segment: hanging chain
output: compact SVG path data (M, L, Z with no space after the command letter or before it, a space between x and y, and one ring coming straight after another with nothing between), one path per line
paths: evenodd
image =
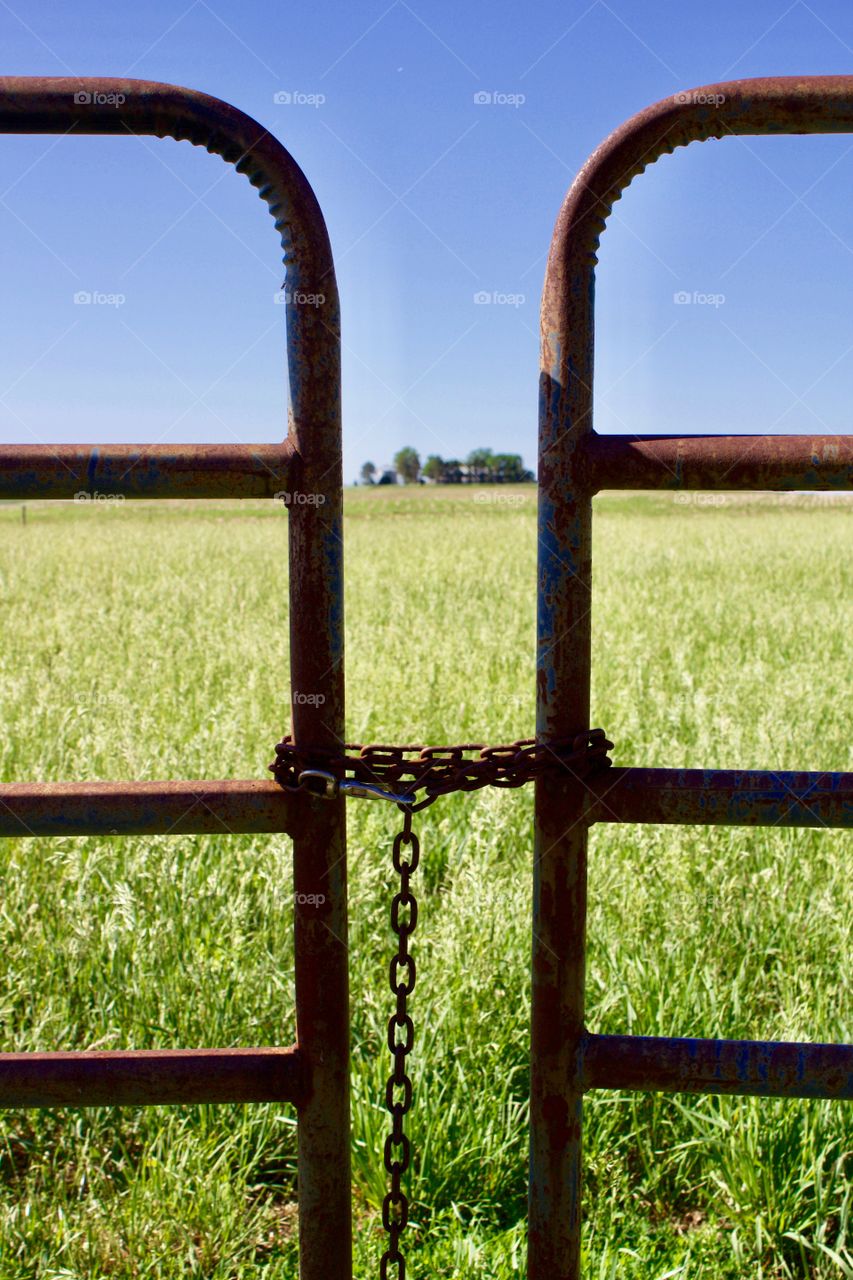
M607 753L613 746L601 729L591 729L568 739L539 742L528 738L505 745L462 744L444 747L368 745L347 745L338 751L299 749L289 735L276 745L276 760L268 767L283 788L332 799L340 795L382 798L395 803L404 814L403 826L393 842L393 866L400 882L391 904L391 925L398 943L389 965L389 982L397 1003L388 1024L387 1041L394 1065L385 1087L385 1105L391 1117L391 1130L384 1143L384 1166L391 1184L382 1204L382 1223L389 1240L380 1262L380 1280L405 1280L406 1268L399 1240L408 1223L409 1202L402 1190L402 1178L410 1167L411 1146L404 1130L404 1118L412 1106L413 1088L406 1061L414 1045L414 1028L407 1001L415 986L415 961L409 950L409 939L416 929L419 908L410 881L419 864L420 845L412 829L412 814L432 803L439 795L491 786L515 788L543 775L562 772L579 781L612 764Z
M383 1226L388 1235L388 1246L380 1258L380 1280L405 1280L405 1259L400 1249L400 1237L408 1222L409 1203L401 1188L402 1178L410 1164L410 1142L404 1131L404 1118L412 1104L412 1081L407 1072L406 1060L414 1045L414 1026L406 1003L414 988L416 973L414 957L409 952L409 937L416 929L418 910L417 901L410 885L410 877L418 867L420 850L418 838L413 832L411 807L400 806L404 813L403 827L393 840L393 867L399 878L399 889L393 898L391 908L391 926L397 937L397 949L390 962L389 977L391 990L396 998L395 1010L388 1022L387 1043L393 1058L393 1070L386 1083L385 1104L392 1119L391 1130L384 1143L384 1165L390 1179L390 1189L383 1200L382 1213ZM408 859L403 854L404 847L408 847Z

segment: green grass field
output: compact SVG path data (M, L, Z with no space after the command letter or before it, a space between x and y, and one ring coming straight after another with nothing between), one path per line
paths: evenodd
M286 514L274 502L262 503L36 505L0 507L0 589L5 621L0 667L2 780L262 777L287 720ZM627 495L596 500L593 717L615 741L615 764L852 769L849 679L853 662L852 505L774 498L709 504ZM0 844L0 1023L3 1050L291 1043L293 1036L290 844L285 837L9 840ZM591 837L588 1024L595 1031L850 1041L853 881L849 832L596 826ZM529 790L448 797L423 813L417 958L413 1209L408 1251L412 1276L515 1278L524 1272L528 978L532 798ZM0 1280L119 1277L288 1278L296 1274L293 1112L276 1106L0 1114ZM853 1111L848 1104L592 1094L587 1105L586 1276L597 1279L853 1277ZM347 494L348 728L352 740L505 741L532 733L536 534L534 490L352 491ZM382 1165L393 809L364 801L350 804L353 1141L357 1276L377 1275Z

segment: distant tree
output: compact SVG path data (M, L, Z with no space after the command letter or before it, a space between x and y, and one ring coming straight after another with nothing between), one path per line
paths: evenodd
M443 477L445 464L439 455L429 455L422 469L422 473L426 478L436 482L441 481Z
M490 470L492 465L493 457L492 450L487 448L479 448L471 451L468 456L466 461L469 466L482 470Z
M416 450L409 445L399 450L394 457L394 464L397 471L402 477L405 483L416 483L420 470L420 459Z
M376 472L376 467L372 461L366 461L361 468L361 479L364 484L369 485L374 484Z
M521 456L514 454L495 454L492 459L492 465L495 480L505 483L518 483L532 480L532 474L524 468Z

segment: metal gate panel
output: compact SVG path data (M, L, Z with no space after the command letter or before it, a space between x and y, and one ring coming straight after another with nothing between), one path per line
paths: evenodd
M83 492L142 498L270 497L287 489L322 495L322 501L289 506L291 688L322 695L309 701L291 698L291 721L300 740L334 747L343 737L344 715L340 330L337 287L326 228L312 188L288 152L257 122L216 98L170 85L122 78L0 78L0 132L172 137L205 147L246 175L270 208L284 249L289 297L285 305L291 409L288 436L282 444L213 445L0 446L0 497L21 499L68 498ZM107 1102L291 1101L297 1105L300 1271L303 1280L347 1280L351 1273L346 853L343 801L316 804L306 796L288 796L272 782L201 781L153 783L24 784L0 787L0 835L177 834L196 832L286 832L294 838L294 924L297 1045L289 1050L268 1048L62 1054L0 1054L0 1106L92 1105ZM324 299L316 305L297 305L305 294Z
M658 157L690 142L733 135L780 133L845 133L853 131L853 76L748 80L707 86L666 99L627 121L593 153L567 194L553 235L542 302L540 379L537 736L545 742L582 732L590 725L592 496L603 487L642 489L853 489L853 436L738 437L598 436L593 429L594 270L599 239L614 201L631 180ZM615 768L586 782L574 776L545 775L536 781L532 971L531 1113L528 1274L532 1280L578 1280L580 1265L583 1095L590 1087L683 1090L788 1096L853 1097L853 1047L589 1035L584 1024L585 936L587 898L587 833L590 823L608 821L853 827L853 774Z

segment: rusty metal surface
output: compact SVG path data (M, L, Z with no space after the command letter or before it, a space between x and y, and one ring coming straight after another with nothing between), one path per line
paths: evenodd
M323 748L342 743L344 727L341 407L339 300L326 226L312 189L292 157L266 129L240 111L208 95L169 85L128 79L7 77L0 79L0 132L127 135L142 134L188 141L222 157L248 177L270 209L284 249L287 274L286 324L290 395L288 488L312 496L312 502L290 508L289 530L292 729L302 743ZM300 1050L312 1065L311 1088L302 1103L298 1128L300 1196L299 1234L301 1280L350 1280L351 1263L346 856L344 805L303 805L294 828L294 880L297 893L323 899L322 907L296 906L295 919L297 1033Z
M321 770L340 780L348 778L393 788L413 797L422 789L426 798L408 809L415 813L440 796L460 791L471 792L487 786L517 788L544 774L557 772L574 779L586 778L611 766L607 752L614 747L601 729L591 729L575 736L572 740L537 743L535 739L525 739L502 745L468 744L433 746L370 744L346 744L342 751L302 750L289 734L275 746L276 759L269 767L279 784L293 794L304 787L306 771Z
M0 784L0 837L117 835L122 836L293 832L299 810L312 803L309 798L289 795L271 781L222 781L201 780L134 783L110 782Z
M613 1089L808 1098L853 1099L853 1046L832 1044L738 1041L616 1035L589 1035L583 1045L585 1087Z
M114 1105L136 1106L233 1102L288 1102L298 1104L308 1095L308 1064L295 1048L236 1048L232 1049L33 1053L0 1053L0 1108Z
M190 142L220 156L249 178L269 207L281 236L288 269L288 289L327 294L330 315L336 310L337 300L328 239L322 214L307 179L284 147L259 123L232 106L206 94L173 85L135 79L92 77L0 77L0 132L22 134L109 135L141 134ZM310 312L324 308L304 308L288 303L288 325L302 310L304 321L311 321ZM304 332L296 338L301 357L311 359ZM316 356L329 351L329 342L316 340ZM297 320L296 328L307 328ZM319 289L321 279L327 288Z
M128 498L270 498L290 488L290 465L293 451L289 441L280 444L232 445L16 445L0 444L0 499L94 499L118 495Z
M746 770L728 771L693 769L654 769L613 767L604 777L591 777L587 783L587 819L591 822L631 822L665 824L729 825L814 828L853 828L853 774Z
M625 122L594 152L570 188L557 220L548 260L541 311L537 648L537 738L569 738L588 726L591 649L591 500L593 484L586 461L609 448L593 439L594 273L600 236L612 206L628 183L657 158L689 142L734 134L848 132L853 131L853 77L794 77L726 83L678 93ZM583 1081L581 1077L584 1002L587 811L583 792L546 775L536 782L533 907L528 1275L531 1280L578 1280L580 1273L580 1230ZM654 446L631 452L616 444L617 475L637 466L647 472ZM774 446L764 445L763 465L784 478L786 465L774 463ZM609 487L607 469L596 461L595 487ZM793 460L792 475L801 470L802 458Z
M295 834L294 868L295 912L295 971L298 1047L311 1065L312 1087L300 1110L297 1132L300 1221L300 1263L302 1280L323 1280L324 1276L351 1276L351 1208L349 1076L349 1007L348 986L345 821L343 801L312 802L313 814Z
M651 436L599 435L593 431L585 437L578 464L590 489L616 489L793 490L824 490L843 491L853 489L853 436Z
M591 284L600 237L613 205L633 179L662 156L692 142L741 135L847 133L853 131L853 77L843 75L760 78L707 85L685 90L655 103L623 123L590 156L570 188L560 213L552 242L545 315L550 314L565 284ZM556 334L559 321L555 312L549 333Z

